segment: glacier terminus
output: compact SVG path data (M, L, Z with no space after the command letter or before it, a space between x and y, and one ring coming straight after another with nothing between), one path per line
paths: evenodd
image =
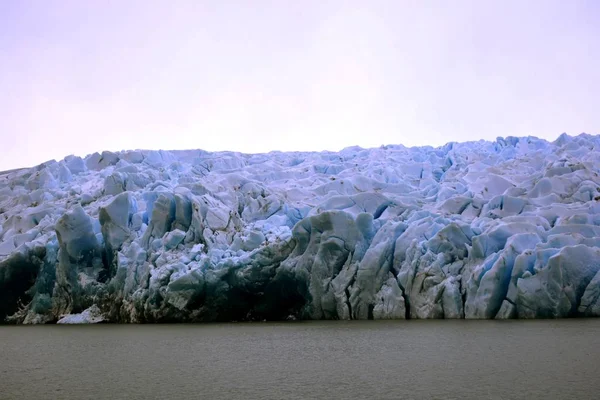
M391 145L370 149L351 147L338 152L276 152L256 154L194 150L105 152L43 163L39 166L0 173L0 322L23 324L121 322L126 323L236 321L303 319L478 319L600 317L600 136L562 134L554 143L533 137L505 137L492 142L449 143L438 148Z

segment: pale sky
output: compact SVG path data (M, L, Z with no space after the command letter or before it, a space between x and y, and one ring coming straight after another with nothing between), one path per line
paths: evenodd
M445 0L339 1L61 0L0 0L0 170L33 165L72 154L83 156L101 150L148 149L192 149L264 152L275 150L339 150L348 146L376 147L383 144L440 145L449 141L492 140L499 136L537 136L553 141L559 134L600 133L600 2L596 0Z

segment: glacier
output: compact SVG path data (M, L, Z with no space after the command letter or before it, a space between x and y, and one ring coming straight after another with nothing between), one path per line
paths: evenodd
M328 319L479 319L600 317L600 136L563 134L552 142L534 137L509 137L488 141L449 143L438 148L390 145L369 149L350 147L338 152L272 152L264 155L196 150L104 152L49 161L36 167L0 172L0 322L20 324L117 322L138 323Z

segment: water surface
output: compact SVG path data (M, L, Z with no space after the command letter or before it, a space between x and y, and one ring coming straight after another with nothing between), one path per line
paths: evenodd
M548 321L351 321L194 325L9 326L0 327L0 399L379 399L591 399L600 397L600 320L570 320Z

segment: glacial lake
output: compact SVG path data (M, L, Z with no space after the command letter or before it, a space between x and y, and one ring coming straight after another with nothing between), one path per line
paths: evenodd
M13 326L0 326L0 399L374 399L592 399L600 397L600 319L509 321L348 321L182 325Z

